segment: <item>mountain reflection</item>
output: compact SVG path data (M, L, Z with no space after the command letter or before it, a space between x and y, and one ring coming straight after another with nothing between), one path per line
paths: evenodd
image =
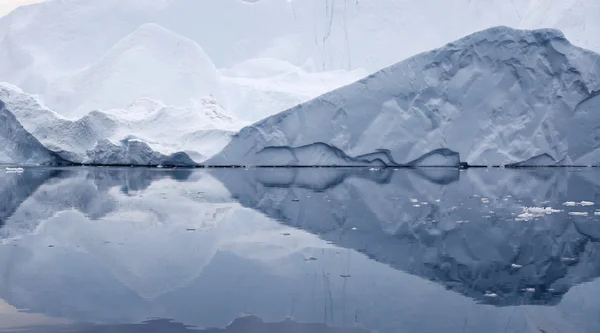
M30 168L19 174L0 174L0 189L3 199L0 210L0 297L17 310L74 323L66 326L24 327L32 332L109 332L166 331L242 332L260 323L262 331L290 329L330 332L362 332L357 326L376 332L506 332L522 332L523 325L532 325L528 332L555 327L561 331L598 332L600 321L586 319L600 307L592 296L600 276L599 169L399 169L248 169L177 170L134 168ZM3 315L0 308L0 330L9 324L12 313ZM245 312L257 317L244 317L228 324ZM175 321L155 320L143 322L149 318L170 318Z
M369 331L358 328L340 328L330 327L324 324L308 324L298 323L291 320L274 323L267 323L255 316L246 316L235 320L229 325L223 329L217 328L199 329L179 323L168 320L152 320L139 324L105 325L75 325L35 327L25 328L18 331L22 333L133 333L182 333L186 332L207 333L369 333Z
M564 209L562 202L577 200L593 200L599 193L596 179L587 173L567 172L563 170L470 170L466 172L450 169L409 169L401 170L331 169L315 171L310 169L254 169L244 173L228 170L212 171L239 202L285 224L313 233L339 246L354 249L395 268L441 284L447 288L486 303L502 306L532 304L555 305L572 286L600 276L600 226L592 208L585 212L587 216L568 215L564 212L543 216L527 221L520 221L517 217L524 207L553 205L559 209Z

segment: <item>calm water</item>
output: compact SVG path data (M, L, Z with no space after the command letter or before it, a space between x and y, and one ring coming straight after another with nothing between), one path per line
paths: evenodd
M70 168L66 169L29 169L21 173L0 173L0 331L39 332L237 332L397 333L408 332L600 332L600 215L600 169L473 169L462 171L447 169L402 170L334 169L281 169L157 170L134 168ZM552 207L544 211L524 207Z

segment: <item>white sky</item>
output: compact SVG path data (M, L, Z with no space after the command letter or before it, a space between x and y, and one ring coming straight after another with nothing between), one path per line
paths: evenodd
M28 4L45 1L43 0L0 0L0 16L4 16L5 15L14 9L21 5L23 5Z

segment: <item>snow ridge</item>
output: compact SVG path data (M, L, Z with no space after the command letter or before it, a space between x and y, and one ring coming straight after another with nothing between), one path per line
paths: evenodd
M260 160L257 153L268 147L300 147L320 142L340 150L349 156L360 156L385 149L389 151L392 159L402 164L417 160L439 149L448 149L460 155L460 160L452 153L444 165L458 165L461 161L473 165L508 165L526 161L539 156L553 165L600 165L600 140L584 135L600 130L600 81L599 55L574 46L557 30L519 30L503 27L496 27L473 34L436 50L420 54L369 76L364 79L244 128L221 153L207 161L206 165L256 165ZM435 166L443 161L435 157ZM419 166L431 166L422 161ZM312 164L311 159L301 164Z

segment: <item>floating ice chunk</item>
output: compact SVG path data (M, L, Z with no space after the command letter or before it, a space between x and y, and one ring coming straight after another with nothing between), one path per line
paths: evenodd
M490 202L489 199L485 198L482 198L480 199L482 203L487 204Z
M24 169L20 167L6 167L5 169L6 173L23 173L24 171Z
M411 198L410 201L412 203L417 203L420 201L417 199Z
M484 296L485 297L487 297L494 298L499 296L495 293L491 292L490 292L489 291L485 293Z
M562 212L562 210L552 209L554 208L548 207L523 207L523 212L517 216L515 220L518 221L529 221L529 220L545 216L546 215L550 215L550 214Z
M577 258L571 257L562 257L561 260L567 262L573 262L578 260Z
M567 214L574 216L588 216L588 212L570 212Z
M564 203L563 204L563 205L568 206L574 207L575 206L592 206L595 204L592 202L586 201L582 201L578 203L578 202L569 201Z
M594 216L600 216L600 211L596 211L595 213L594 211Z
M518 269L524 267L521 265L513 263L512 265L511 263L511 268Z

